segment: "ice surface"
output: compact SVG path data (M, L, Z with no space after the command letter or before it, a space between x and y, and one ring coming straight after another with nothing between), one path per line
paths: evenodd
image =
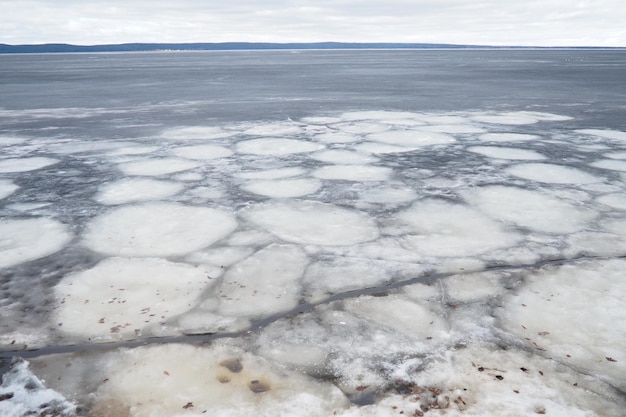
M534 191L515 187L499 186L485 186L464 193L465 199L485 213L495 218L540 232L557 233L571 233L576 232L584 228L587 222L595 217L595 212L577 207L565 201L539 191Z
M623 415L625 341L619 326L624 320L623 259L591 259L595 257L623 257L626 244L626 205L621 167L625 157L618 133L572 131L567 116L531 111L475 111L427 112L362 110L292 119L275 112L279 101L261 110L270 114L265 121L230 119L192 102L176 113L153 124L134 125L120 119L114 130L97 129L98 140L84 133L103 126L99 120L83 119L70 134L12 143L6 156L20 162L58 152L60 164L49 175L35 170L0 179L0 196L11 194L0 222L1 260L9 259L13 268L0 281L0 305L4 319L0 339L5 350L61 344L67 355L42 355L32 368L50 387L75 400L92 417L241 415L330 416L446 415L509 416L542 414L570 416ZM48 253L19 258L44 241L56 252L70 243L69 224L83 245L69 245L52 260L19 265ZM55 237L46 231L46 225L61 232ZM514 160L542 160L546 163L521 163Z
M294 167L292 168L281 168L262 171L249 171L239 172L235 174L235 178L236 177L244 179L263 179L268 180L298 176L303 174L306 172L301 168Z
M247 220L266 229L285 241L303 244L326 245L350 245L376 239L379 234L378 228L374 220L363 212L348 210L333 205L311 201L300 201L289 203L269 203L256 205L242 213Z
M536 140L540 137L532 134L516 133L503 132L501 133L486 133L478 136L479 139L483 141L496 142L506 142L527 141Z
M338 389L331 385L321 383L292 371L278 368L262 358L239 349L220 344L207 347L195 347L184 345L155 346L129 350L119 355L112 355L107 365L106 383L102 384L96 394L96 402L117 401L132 411L132 416L170 416L181 415L200 416L210 412L211 416L231 417L257 415L296 416L331 416L334 411L347 406L347 401ZM197 372L200 365L203 372Z
M410 152L419 148L414 146L413 147L390 145L372 142L365 142L355 146L355 150L362 152L375 154L398 153Z
M43 416L76 417L76 406L67 400L59 393L46 387L43 382L28 369L28 361L18 360L11 364L10 368L2 377L2 385L0 385L0 414L4 417Z
M0 219L0 268L4 268L25 262L45 257L59 251L70 241L72 236L65 225L55 220L46 218L34 218L14 220L15 219Z
M226 131L219 127L209 126L191 126L187 127L180 127L167 129L162 132L161 136L168 139L185 140L195 140L224 138L233 136L237 133L235 132Z
M466 148L471 152L477 153L492 158L519 160L542 160L547 159L545 156L535 151L523 149L491 146L471 146L473 147Z
M84 244L93 251L115 256L169 256L182 255L206 247L230 234L238 226L234 216L229 212L213 208L195 207L174 203L149 203L142 205L116 208L94 219L88 226L84 236Z
M321 182L319 180L304 178L297 178L295 179L286 179L259 181L251 182L241 187L245 190L253 193L275 198L280 198L299 197L315 193L321 186Z
M355 134L366 134L378 132L382 132L387 130L391 127L389 125L381 123L376 123L372 121L370 122L361 122L355 123L353 122L339 123L332 125L332 127L340 130L341 132Z
M603 160L599 160L589 164L594 167L599 168L610 170L621 171L626 171L626 161L617 160L609 159L605 159Z
M474 120L480 122L491 124L516 125L535 124L541 119L535 115L528 112L503 112L505 113L494 114L490 114L476 115L471 118Z
M602 155L605 156L607 158L614 159L618 159L622 160L626 159L626 152L612 152Z
M356 135L341 133L331 132L333 133L324 133L316 135L314 139L324 143L349 143L359 141L360 137Z
M422 146L446 144L455 142L454 137L443 133L429 132L413 130L396 130L382 133L374 133L367 136L368 141L369 140L393 145L408 146L412 147L417 146Z
M393 171L390 168L373 166L349 165L332 165L319 168L313 172L313 176L322 179L337 180L360 181L384 181L388 179Z
M170 158L161 158L159 159L148 159L124 163L119 165L120 170L127 175L154 176L169 174L187 170L199 167L201 163L184 159Z
M307 256L298 246L272 244L230 268L223 278L219 291L220 300L219 313L231 316L261 316L278 313L297 306L301 279L305 268L309 261Z
M172 150L172 153L177 157L195 160L210 160L232 156L233 152L226 148L220 146L210 145L197 145L193 146L178 147Z
M24 143L27 139L23 137L14 136L10 136L0 135L0 145L7 145L7 146L19 144Z
M626 236L626 218L619 219L608 219L601 222L601 226L607 231L619 235Z
M150 334L152 326L162 333L161 324L168 322L172 318L191 309L198 301L203 291L212 284L204 268L152 258L108 258L90 269L66 276L54 288L57 305L54 320L62 331L82 338L103 339L122 339L133 338L143 334Z
M578 133L584 134L586 135L597 136L602 138L618 140L626 140L626 132L614 130L606 129L580 129L575 131Z
M527 277L526 282L517 292L506 297L498 315L508 331L515 333L526 340L534 349L542 351L556 360L587 372L602 375L624 392L626 382L623 377L626 360L626 333L620 330L620 324L626 321L625 299L626 295L626 284L623 279L623 272L626 268L626 260L597 260L545 269Z
M18 189L19 189L19 186L15 185L12 181L8 180L0 179L0 199L6 198Z
M0 173L13 173L26 172L36 170L58 163L60 160L46 157L30 157L26 158L14 158L0 159Z
M140 155L152 153L160 149L160 147L156 146L127 146L112 150L109 154L113 156L130 155Z
M238 152L246 154L263 155L287 155L291 154L311 152L322 149L325 147L317 143L293 139L275 138L263 138L261 139L255 139L238 142L236 147Z
M409 209L398 214L397 218L412 228L412 233L404 238L404 245L418 253L430 256L449 256L454 257L475 255L514 245L521 237L518 233L506 230L497 222L488 218L480 212L459 204L452 204L442 200L430 199L417 202Z
M302 127L294 123L281 123L277 123L257 124L247 129L243 132L248 135L271 136L296 135L302 132Z
M366 190L360 194L360 198L365 201L374 203L385 204L404 203L416 200L417 194L414 190L401 186L396 187L378 187Z
M610 193L612 194L607 194L600 197L597 200L599 203L604 204L618 210L626 211L626 193Z
M418 128L423 131L455 134L459 134L482 133L486 131L484 129L476 126L461 124L453 124L445 125L444 124L440 125L424 126Z
M311 157L316 160L333 164L338 164L345 165L354 164L358 165L372 163L378 161L378 158L365 154L343 150L326 150L312 154Z
M156 200L168 197L178 193L185 187L181 184L168 181L164 181L140 178L128 178L101 186L97 195L95 196L95 200L103 204L113 205L150 200Z
M528 163L515 165L505 170L511 174L518 177L538 182L558 184L587 184L601 182L602 179L581 170L567 166L543 163Z

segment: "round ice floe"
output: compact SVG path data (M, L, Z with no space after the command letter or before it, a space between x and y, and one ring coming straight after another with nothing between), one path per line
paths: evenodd
M547 158L545 156L535 151L523 149L491 146L471 146L473 147L466 148L471 152L477 153L492 158L519 160L542 160Z
M487 114L472 116L472 120L485 123L494 124L516 125L533 124L538 122L539 118L533 115L526 112L505 112L507 113L493 114Z
M454 137L441 133L412 130L395 130L391 131L371 134L367 136L368 140L394 145L407 146L425 146L432 145L447 144L455 142Z
M397 219L411 227L414 234L406 236L402 241L405 246L415 250L421 254L431 256L452 256L456 257L476 255L497 249L510 247L519 241L521 237L516 233L504 230L500 224L477 211L465 206L438 200L424 200L416 203L409 209L397 215Z
M172 158L161 158L159 159L148 159L120 164L119 167L121 171L128 175L153 176L164 175L192 169L203 165L199 162L182 159Z
M160 136L170 139L214 139L228 137L235 135L235 133L233 132L226 131L219 127L199 126L194 126L190 127L181 127L168 129L162 132Z
M575 168L559 165L540 163L527 163L525 164L517 164L505 170L509 173L520 178L546 183L563 184L588 184L602 181L602 179Z
M130 178L106 184L100 187L99 191L95 198L95 200L103 204L107 204L111 205L150 200L156 200L168 197L181 191L185 187L181 184L172 182L149 179L137 178Z
M178 157L196 160L209 160L227 157L232 155L234 153L226 148L220 146L210 145L198 145L194 146L190 146L180 147L173 149L172 153Z
M308 261L308 257L298 246L272 244L231 267L224 276L219 292L220 296L219 314L233 316L264 316L290 310L298 305L300 294L301 279Z
M348 143L355 142L360 140L359 136L351 134L343 133L323 133L315 136L314 139L321 142L328 143Z
M604 204L615 209L620 210L626 211L626 194L622 193L613 193L611 194L607 194L600 197L597 200L599 203Z
M419 148L414 146L412 147L391 145L372 142L365 142L354 147L355 150L362 152L376 154L399 153L410 152Z
M603 169L619 171L626 171L626 161L609 159L601 160L589 164L594 167Z
M6 198L6 197L10 195L20 187L16 185L11 181L9 180L0 179L0 199Z
M555 233L573 233L583 228L588 221L595 217L595 212L576 207L551 195L536 191L504 186L487 186L474 189L463 194L464 198L473 205L489 216L540 232Z
M320 417L332 415L335 410L340 410L350 405L344 395L332 383L321 383L284 368L275 368L268 361L241 350L215 343L210 346L196 347L182 344L158 345L138 348L111 355L108 363L103 366L107 383L101 385L95 396L95 402L117 401L133 411L133 416L176 416L181 415L229 417L266 416Z
M530 134L516 133L486 133L479 136L479 139L483 141L498 142L505 142L524 141L535 140L539 139L539 136Z
M71 236L66 227L62 224L54 220L43 218L36 218L32 219L22 219L18 220L6 219L0 220L0 269L47 256L60 250L71 240Z
M497 312L504 328L531 342L551 357L584 370L588 374L600 375L602 379L609 378L620 391L626 388L623 365L626 360L626 333L620 330L620 324L626 322L626 282L623 278L626 265L624 259L581 262L543 270L526 278L525 282L514 295L507 296L502 301L502 306Z
M294 139L272 138L263 138L259 139L255 139L239 142L236 146L238 152L246 154L265 155L284 155L317 151L324 148L324 146L317 143Z
M249 192L274 198L281 198L300 197L314 193L321 187L321 183L319 180L307 178L299 178L295 179L288 179L259 181L251 182L241 187Z
M44 157L30 157L26 158L16 158L0 159L0 173L12 173L32 171L39 169L58 163L60 160Z
M575 131L578 133L589 135L596 136L609 139L626 140L626 132L614 130L592 129L583 129Z
M188 206L172 203L150 203L143 205L118 208L98 217L90 223L84 237L84 244L94 251L115 256L172 256L185 254L205 247L230 234L238 226L234 217L230 212L209 208Z
M262 171L247 171L234 174L235 177L245 179L260 179L268 180L275 179L292 177L301 175L306 171L301 168L294 167L292 168L281 168Z
M366 164L378 161L378 158L366 154L343 150L326 150L312 154L311 157L316 160L329 163L346 165L355 164Z
M313 176L322 179L337 180L360 181L384 181L388 179L392 172L392 169L387 167L366 166L352 165L333 165L331 166L325 166L318 169L313 172Z
M380 233L374 220L362 212L343 209L333 205L310 201L301 201L289 203L276 203L257 205L244 212L244 217L251 222L262 227L286 241L303 244L326 245L351 245L376 239Z
M64 277L54 288L58 304L56 312L55 323L60 323L60 329L70 334L84 337L110 339L129 338L143 333L151 327L157 327L169 319L190 309L198 302L200 296L210 283L205 269L189 265L169 262L163 259L147 258L142 259L110 258L99 263L93 268Z

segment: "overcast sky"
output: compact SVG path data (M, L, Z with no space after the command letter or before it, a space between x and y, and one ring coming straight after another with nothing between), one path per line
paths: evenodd
M408 42L556 46L626 46L626 0L331 0L36 0L0 0L0 43L18 44L41 43L70 43L83 45L109 43L142 42L214 42L237 41L260 42L307 42L330 41L359 42Z

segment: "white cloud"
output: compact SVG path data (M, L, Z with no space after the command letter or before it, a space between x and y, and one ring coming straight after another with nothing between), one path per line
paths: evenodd
M373 42L431 42L481 44L626 46L626 31L623 23L626 19L626 11L621 0L535 0L520 2L453 0L383 0L377 1L331 0L279 0L259 2L247 0L237 2L186 0L174 2L161 0L113 1L42 0L12 1L0 0L0 43L25 43L62 42L81 44L134 42L223 42L228 41L291 42L338 41Z

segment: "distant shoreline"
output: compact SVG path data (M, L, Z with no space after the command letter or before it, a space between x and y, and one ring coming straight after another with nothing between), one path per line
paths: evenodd
M0 54L54 53L83 53L106 52L164 52L187 51L222 51L255 50L346 50L373 49L396 50L427 49L496 49L544 50L626 50L626 47L565 46L501 46L479 45L445 44L417 43L355 43L333 42L299 43L260 43L238 42L228 42L224 43L134 43L91 45L76 45L60 43L46 44L14 45L0 44Z

